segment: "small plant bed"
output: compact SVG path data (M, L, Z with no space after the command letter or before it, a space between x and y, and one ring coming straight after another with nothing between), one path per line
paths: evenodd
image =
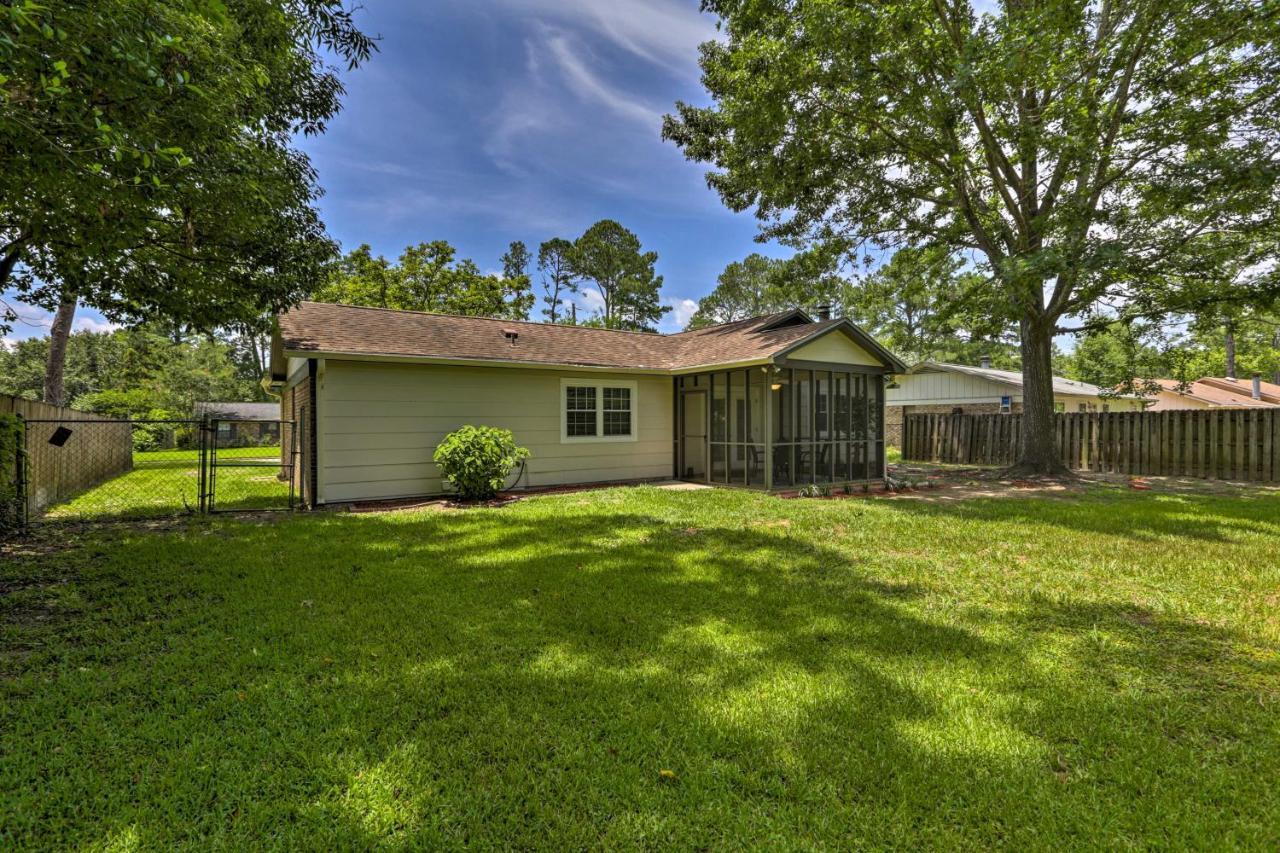
M795 489L775 491L775 496L786 499L811 498L833 500L838 499L880 497L891 497L902 493L918 491L941 487L942 483L938 479L922 478L911 479L890 477L884 480L864 483L836 484L814 484Z

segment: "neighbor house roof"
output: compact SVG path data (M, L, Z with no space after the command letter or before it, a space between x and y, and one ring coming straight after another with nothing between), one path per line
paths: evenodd
M1275 389L1274 401L1252 398L1252 384L1250 380L1237 380L1206 378L1187 384L1184 388L1178 379L1151 379L1165 392L1214 407L1259 408L1280 408L1280 387L1270 383L1261 383Z
M1197 381L1203 385L1235 394L1244 393L1252 399L1254 380L1251 378L1241 379L1222 377L1204 377ZM1257 382L1260 394L1259 399L1265 402L1280 405L1280 384L1263 381L1260 378Z
M279 420L281 415L280 403L276 402L243 402L221 401L207 401L195 403L195 412L197 417L208 417L223 420Z
M905 366L861 329L843 318L814 322L801 311L795 310L669 335L551 324L306 302L279 317L277 345L286 353L378 356L669 371L716 365L770 360L832 329L840 329L895 370L905 371Z
M1023 385L1021 372L938 362L924 362L912 367L910 374L933 372L949 372L974 376L1021 390ZM1054 375L1053 380L1053 391L1054 395L1075 396L1118 396L1113 392L1105 392L1098 386ZM1135 395L1118 395L1128 397Z

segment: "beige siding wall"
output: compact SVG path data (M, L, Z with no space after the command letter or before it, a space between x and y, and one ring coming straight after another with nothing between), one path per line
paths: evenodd
M813 341L789 353L788 358L796 359L873 366L882 366L881 361L870 354L851 340L843 333L834 329Z
M320 379L318 407L321 495L324 502L440 494L447 489L431 459L436 445L449 432L465 424L496 426L512 430L518 443L531 449L524 486L666 478L672 474L672 378L500 368L406 365L326 360ZM577 377L595 381L610 379L636 383L637 440L561 443L561 378Z
M1190 398L1185 395L1172 391L1163 390L1157 393L1154 398L1154 403L1149 407L1148 411L1187 410L1201 410L1211 408L1209 404L1203 401Z
M962 405L966 402L993 402L998 404L1002 395L1013 395L1016 401L1022 397L1019 391L1006 385L971 375L944 372L901 375L895 378L900 388L892 388L887 391L887 405Z

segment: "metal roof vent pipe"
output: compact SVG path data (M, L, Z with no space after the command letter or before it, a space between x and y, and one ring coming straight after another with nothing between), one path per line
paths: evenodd
M830 304L821 304L816 307L816 309L819 322L830 320L832 315L832 309Z
M985 354L980 357L980 367L984 369L991 369L991 359L990 355Z
M510 345L514 347L519 336L518 331L508 328L502 330L503 335L509 341Z
M1261 375L1255 372L1252 376L1252 398L1255 400L1262 400L1261 387Z

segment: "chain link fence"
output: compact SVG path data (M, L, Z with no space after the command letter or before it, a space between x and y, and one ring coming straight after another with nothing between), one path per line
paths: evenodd
M294 506L295 448L281 448L282 422L191 420L76 420L34 419L26 421L22 484L27 522L162 517L216 511L284 509Z

